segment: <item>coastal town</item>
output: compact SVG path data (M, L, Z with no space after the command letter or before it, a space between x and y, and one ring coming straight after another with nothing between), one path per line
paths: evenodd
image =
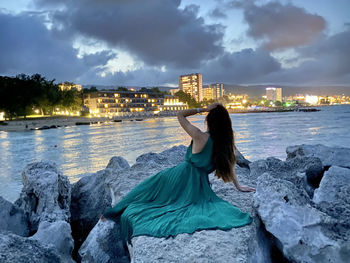
M259 97L250 97L246 94L229 92L225 89L224 83L214 83L203 86L202 74L198 73L179 76L178 88L170 88L166 91L162 91L157 87L150 88L120 87L112 89L98 89L95 87L83 88L82 85L66 82L58 84L57 87L61 92L72 92L78 102L73 108L71 105L64 107L65 103L60 103L63 105L56 105L51 112L46 112L40 107L33 105L27 114L26 118L39 118L53 116L65 116L87 118L106 118L118 121L124 119L159 117L164 116L174 116L177 111L196 107L205 107L211 103L216 102L221 102L232 113L290 111L306 107L333 105L350 104L350 97L343 94L339 95L331 95L325 96L309 94L296 94L293 96L283 96L283 91L281 87L266 86L265 90L265 94ZM0 121L12 119L5 111L0 109ZM15 116L15 120L22 117Z

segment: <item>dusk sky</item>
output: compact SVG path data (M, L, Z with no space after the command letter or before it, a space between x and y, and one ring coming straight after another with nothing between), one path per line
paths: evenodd
M350 0L327 0L259 1L247 0L243 1L211 0L80 0L0 0L0 75L11 76L22 73L28 74L39 73L49 79L60 81L72 81L80 84L149 86L162 85L177 86L179 75L198 72L203 74L203 83L220 82L231 84L277 84L300 85L350 85Z

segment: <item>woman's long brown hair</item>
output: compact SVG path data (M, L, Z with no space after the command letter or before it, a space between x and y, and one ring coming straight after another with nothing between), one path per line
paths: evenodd
M211 137L213 141L213 151L212 160L215 167L215 175L220 178L225 182L232 182L235 175L234 167L236 162L236 149L234 141L234 133L232 127L232 123L228 111L222 105L218 105L216 108L212 109L206 117L209 132Z

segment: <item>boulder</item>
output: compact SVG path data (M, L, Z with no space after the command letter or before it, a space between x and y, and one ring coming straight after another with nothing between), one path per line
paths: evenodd
M19 199L14 203L17 205L24 210L24 211L28 216L31 228L31 232L36 232L40 221L54 222L58 220L63 220L69 222L70 218L71 187L68 178L59 171L56 164L52 162L46 162L38 162L27 165L22 173L22 179L23 187Z
M245 158L241 153L240 151L236 150L236 161L237 165L243 168L249 168L249 164L251 163L249 160L245 159Z
M316 189L313 198L313 202L316 203L321 210L335 218L339 219L342 223L347 225L350 230L350 224L349 220L350 216L350 169L334 166L332 166L324 175L318 189Z
M123 157L119 156L115 156L111 158L106 168L106 169L110 169L114 172L116 172L130 167L129 163Z
M125 263L130 262L129 255L123 243L120 239L120 228L117 224L112 221L107 220L103 222L100 220L89 234L84 243L79 250L79 260L83 263L98 263L102 262L115 263Z
M287 147L286 151L287 153L287 160L297 157L297 156L302 157L316 157L321 160L324 167L329 167L333 165L346 168L350 168L350 148L334 147L328 147L320 144L314 145L308 145L302 144L304 145L291 146Z
M59 220L60 221L50 222L44 221L40 223L37 232L29 239L37 240L43 244L49 244L56 248L61 257L64 262L74 262L72 258L72 254L74 243L71 233L71 229L70 224L65 221Z
M316 157L301 157L297 156L286 161L282 161L274 157L270 157L265 160L260 160L253 162L249 164L250 168L250 177L255 180L264 173L267 172L276 177L277 178L284 179L292 182L299 187L303 187L311 198L312 198L315 187L317 187L322 177L324 171L323 170L322 164L320 159Z
M36 240L31 239L23 237L10 233L0 232L0 262L5 263L25 263L29 262L42 263L56 263L65 262L61 257L55 248L50 245L46 245L41 243Z
M46 162L42 161L27 165L22 174L23 187L19 198L15 204L23 209L28 216L30 227L31 240L35 240L39 242L43 245L51 244L60 255L64 262L68 262L72 261L71 254L74 242L71 235L70 216L71 186L67 177L62 174L58 169L56 164L52 162Z
M130 167L127 161L123 158L118 156L119 157L113 157L109 162L105 170L102 170L92 175L83 177L76 183L72 186L71 207L71 221L72 231L75 242L75 248L74 253L75 257L79 248L88 235L92 228L95 226L104 210L111 205L111 196L109 188L106 187L106 179L114 173L121 171Z
M257 190L254 196L254 205L267 230L277 239L277 243L284 256L293 262L340 262L347 262L350 252L348 229L347 233L337 234L341 231L347 229L342 226L336 226L338 221L313 206L308 195L304 189L298 186L293 182L276 176L266 172L257 179Z
M29 230L28 221L26 216L23 210L0 196L0 231L8 231L15 234L25 237L29 235Z

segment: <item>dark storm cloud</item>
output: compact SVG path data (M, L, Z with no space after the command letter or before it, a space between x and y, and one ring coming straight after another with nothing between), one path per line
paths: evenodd
M214 60L208 62L203 68L203 72L206 76L203 76L203 81L208 82L242 83L253 83L263 76L271 73L280 71L281 67L280 63L267 52L261 49L256 50L250 49L244 49L240 51L231 53L227 52L222 56Z
M338 84L348 84L350 81L350 62L349 58L350 52L350 29L348 30L329 37L323 36L311 45L296 50L300 55L300 57L305 58L309 60L294 68L284 70L276 74L271 75L265 78L278 82L301 83L320 84L329 84L333 83Z
M231 53L227 52L217 58L204 63L201 67L194 68L171 69L164 72L158 69L149 67L127 72L117 72L114 74L107 74L107 76L99 79L99 84L118 83L124 85L161 85L165 83L178 83L178 76L191 73L198 72L202 73L203 77L203 83L221 82L230 83L255 83L266 75L274 72L278 72L282 69L280 63L273 58L269 53L261 49L256 50L250 49L245 49L239 52L235 52ZM90 81L85 78L86 83Z
M209 14L211 17L215 19L226 18L227 16L220 8L216 8L212 10Z
M81 59L77 59L77 50L72 47L72 42L54 37L51 32L44 25L44 18L41 16L23 13L19 15L13 15L0 13L0 33L1 37L0 46L0 74L13 75L21 73L30 74L39 73L48 78L54 78L58 80L73 80L81 74L97 66L103 66L111 58L115 56L108 52L102 52L86 56Z
M136 57L149 65L181 67L197 66L203 61L214 58L224 52L221 44L223 36L223 25L205 25L203 18L198 17L198 6L192 5L182 9L178 9L181 1L177 0L166 1L162 0L131 0L111 1L83 0L81 1L67 1L64 9L53 13L54 26L68 32L72 35L76 34L103 41L113 48L120 48L129 52L132 56Z
M231 6L237 8L242 8L244 12L244 17L249 26L247 34L257 40L262 40L264 48L271 51L280 49L296 47L306 45L314 41L325 28L326 22L321 16L308 13L305 9L289 4L284 5L278 2L270 2L264 5L259 6L254 3L254 1L236 1L231 2Z

